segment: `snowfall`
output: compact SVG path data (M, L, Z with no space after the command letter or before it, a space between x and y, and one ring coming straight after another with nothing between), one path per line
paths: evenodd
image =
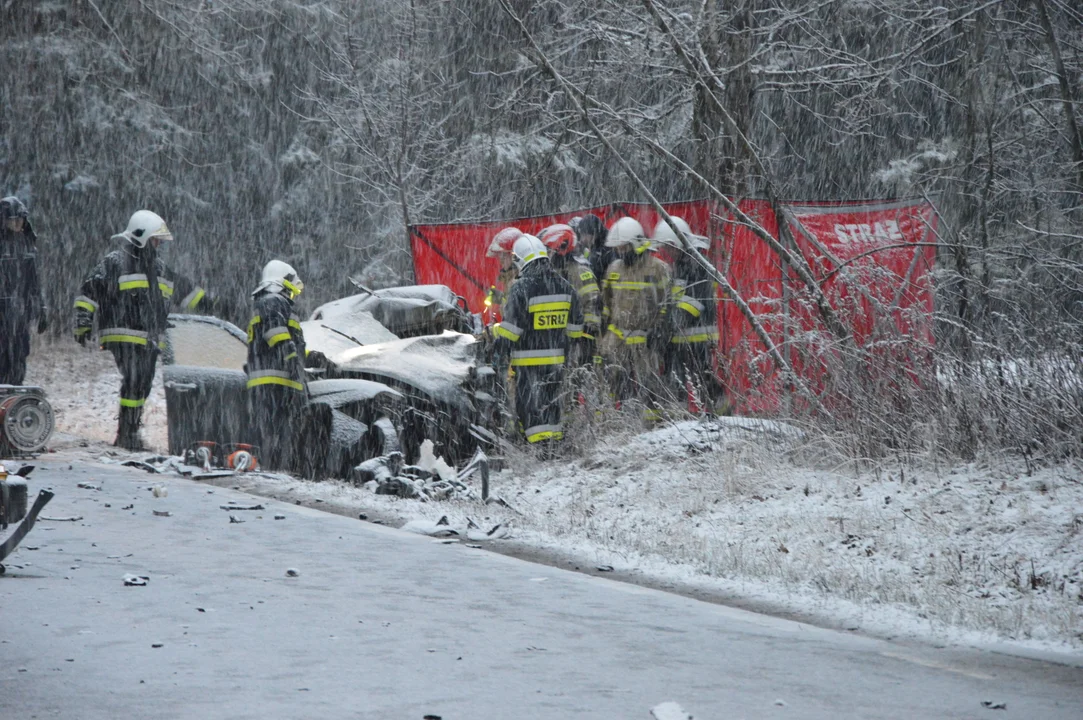
M747 609L884 638L1003 649L1022 655L1059 654L1083 660L1083 467L1078 463L1031 470L1010 456L951 466L930 458L910 459L905 465L848 461L831 452L831 444L787 424L747 418L675 422L651 431L639 431L633 418L617 415L588 428L578 417L581 441L565 458L544 461L526 452L508 452L504 468L491 475L491 502L482 502L477 474L463 481L470 489L441 500L402 499L345 481L314 482L282 475L251 473L224 478L221 483L256 494L300 503L435 536L446 535L481 543L495 551ZM50 446L97 462L114 463L128 458L109 446L115 433L119 375L109 354L57 341L34 346L26 383L44 386L56 413L57 429ZM145 415L145 437L155 451L166 452L166 410L160 372Z

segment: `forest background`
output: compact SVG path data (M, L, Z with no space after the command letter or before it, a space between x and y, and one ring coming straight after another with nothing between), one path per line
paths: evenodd
M725 195L810 200L924 197L940 211L936 314L939 387L934 407L937 443L966 455L988 446L1041 455L1075 455L1080 449L1083 324L1083 126L1083 10L1068 0L900 0L746 1L302 0L9 0L0 4L0 189L28 202L38 234L53 332L66 335L77 284L137 208L156 209L176 233L169 261L242 309L263 263L276 256L300 268L308 288L302 309L354 292L349 276L379 287L411 280L407 224L543 214L653 195L664 201ZM913 405L894 399L892 408L912 414Z

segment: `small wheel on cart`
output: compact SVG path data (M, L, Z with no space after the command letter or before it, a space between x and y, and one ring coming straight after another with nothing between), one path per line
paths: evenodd
M6 572L6 567L2 564L0 564L0 576L4 575Z

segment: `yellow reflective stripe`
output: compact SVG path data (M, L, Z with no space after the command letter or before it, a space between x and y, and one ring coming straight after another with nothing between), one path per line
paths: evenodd
M101 344L112 343L130 343L140 345L147 345L148 341L146 337L141 337L133 335L123 334L109 334L100 336L99 341Z
M677 304L677 307L684 310L690 314L694 317L699 317L701 314L701 310L688 302L682 301Z
M558 440L563 439L563 431L556 431L546 430L528 435L526 439L528 443L535 443L540 441L549 439Z
M592 357L594 365L601 365L605 362L604 361L603 357L599 355L595 355Z
M134 408L141 407L145 405L145 399L131 399L120 397L120 405L123 407L127 407Z
M250 320L248 324L247 331L247 340L248 344L252 343L254 339L254 330L255 326L261 322L261 317L258 315L254 315Z
M290 352L285 358L286 361L297 358L297 353L295 352ZM307 356L307 352L306 350L306 354Z
M686 328L675 333L671 338L671 342L677 344L682 344L708 342L713 342L719 340L719 334L716 326L697 326L696 327Z
M567 301L557 301L553 302L548 302L533 304L528 306L528 311L532 313L549 311L570 310L571 303Z
M624 335L614 324L609 324L607 330L619 338L624 340Z
M561 352L560 354L517 357L513 354L510 364L512 366L527 366L556 365L563 364L565 360L564 354Z
M584 324L597 324L601 322L601 318L598 314L592 313L584 313Z
M76 300L74 304L74 308L79 309L83 309L93 313L96 311L96 308L88 302L81 300Z
M247 389L263 385L279 385L303 392L304 387L301 383L288 378L275 375L264 375L256 377L251 377L246 384Z
M590 295L599 292L599 289L596 283L589 283L591 284L586 284L581 287L578 292L580 296Z
M264 337L268 345L273 348L279 343L291 340L290 334L286 331L282 331L269 336L265 333Z
M75 336L78 337L88 333L91 331L91 327L76 327L74 331Z
M174 293L174 286L172 282L167 280L163 280L159 279L159 286L160 290L164 297L171 297Z
M188 309L195 309L196 307L205 296L205 291L201 288L197 288L188 294L184 300L184 306ZM258 315L254 320L259 320Z
M119 283L119 290L128 290L144 288L149 288L149 282L146 278L141 280L133 280Z
M245 387L251 388L263 385L278 385L287 387L299 391L303 391L304 387L301 383L285 378L270 376L249 379Z
M631 336L625 339L625 343L629 345L642 344L646 344L647 340L646 336Z
M642 290L652 288L656 285L653 283L642 281L613 281L609 283L609 287L613 289L624 290Z
M291 328L298 330L302 330L300 323L297 319L291 317L288 321L287 326Z
M521 331L518 327L506 322L499 323L501 324L496 325L493 332L498 337L504 338L513 342L517 342L521 336Z

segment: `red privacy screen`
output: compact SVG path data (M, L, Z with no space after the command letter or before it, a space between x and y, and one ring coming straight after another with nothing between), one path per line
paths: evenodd
M780 220L765 200L740 201L739 209L776 239L783 221L823 293L860 346L875 342L877 350L909 365L931 348L933 296L930 274L935 260L936 216L933 206L922 200L805 203L788 201L782 207ZM809 289L754 230L711 200L665 203L667 213L684 218L694 232L712 239L711 258L802 378L816 391L832 348ZM418 284L444 284L463 297L472 312L482 312L484 298L499 273L499 261L485 256L493 234L510 225L534 235L546 226L590 213L598 215L609 225L622 216L636 217L650 235L659 219L652 206L640 203L619 203L571 212L511 220L410 226L415 275ZM731 298L720 297L718 369L739 411L760 413L778 410L776 371L751 326Z

